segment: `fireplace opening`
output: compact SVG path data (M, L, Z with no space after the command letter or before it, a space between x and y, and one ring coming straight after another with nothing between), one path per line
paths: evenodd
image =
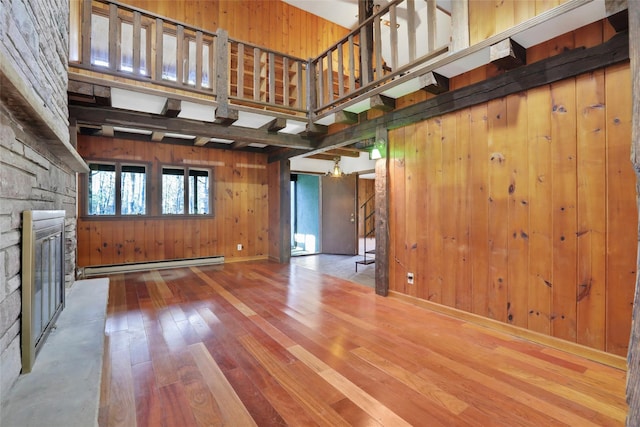
M22 369L23 373L30 372L36 357L64 306L65 301L64 238L65 211L39 211L23 211L22 260Z

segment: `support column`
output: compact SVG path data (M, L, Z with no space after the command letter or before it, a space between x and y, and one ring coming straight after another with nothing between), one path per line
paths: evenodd
M390 240L388 219L389 217L389 184L388 179L389 157L389 148L388 137L384 137L386 142L382 151L383 157L376 161L375 172L375 200L376 212L375 216L376 226L375 230L376 240L375 286L376 295L387 296L389 289L389 240ZM385 128L385 136L387 132Z

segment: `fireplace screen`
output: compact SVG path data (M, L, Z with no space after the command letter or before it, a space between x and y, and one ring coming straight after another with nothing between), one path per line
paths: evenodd
M63 308L65 299L64 270L64 227L65 211L24 211L23 217L22 282L22 359L23 373L30 372L37 354Z

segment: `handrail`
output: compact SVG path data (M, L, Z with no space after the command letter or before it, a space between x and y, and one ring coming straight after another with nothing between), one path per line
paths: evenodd
M228 37L223 29L213 32L158 15L152 12L111 0L83 0L71 9L72 16L70 66L134 80L214 96L217 102L226 103L230 100L240 103L287 111L297 114L307 112L305 83L308 65L307 60ZM224 67L229 71L225 82L218 82L217 67ZM98 35L95 26L103 31ZM77 12L77 19L73 19L73 12ZM76 20L77 28L72 27Z
M310 61L316 71L315 75L316 79L308 90L315 92L315 105L310 105L310 115L318 115L360 95L370 89L390 81L447 52L448 40L438 47L437 32L437 15L436 0L426 0L426 7L416 10L416 0L393 0L358 25L355 29ZM398 30L401 26L398 10L401 6L406 7L406 21L402 24L405 28L403 32ZM424 43L418 43L418 31L426 31ZM407 46L406 58L401 58L399 46ZM418 47L426 46L426 51L418 53ZM383 25L389 29L383 31ZM389 60L388 64L384 56Z
M360 206L361 210L366 205L373 199L374 199L375 195L376 194L372 195Z
M446 47L436 48L436 0L426 0L426 7L416 11L417 0L394 0L382 7L314 59L307 60L232 38L222 29L213 32L112 0L83 0L71 3L70 66L125 78L193 92L213 97L218 104L227 107L231 103L307 116L310 120L385 84L397 79L447 51ZM408 46L408 59L402 50L398 46ZM426 44L427 52L416 52ZM427 27L427 35L420 35ZM399 19L406 14L408 20Z

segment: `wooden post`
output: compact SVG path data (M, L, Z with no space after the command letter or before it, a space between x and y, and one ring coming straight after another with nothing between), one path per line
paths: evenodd
M639 181L640 181L640 2L634 1L628 1L630 74L632 79L632 148L631 159ZM628 356L627 401L629 405L629 411L627 417L627 426L634 426L640 418L640 283L637 272L640 267L640 258L636 270L636 284L635 299L632 318L632 325ZM640 207L640 193L636 198Z
M389 289L389 243L390 239L388 217L389 219L389 186L388 179L389 149L388 138L384 138L387 142L384 146L382 158L376 161L375 172L375 203L376 209L375 218L376 224L375 228L376 242L375 284L375 288L376 294L387 297ZM383 133L387 133L386 128Z
M361 67L360 71L361 81L361 86L364 86L373 80L372 70L373 48L373 25L370 23L361 29L360 36L360 51ZM358 0L358 12L359 24L365 21L373 15L373 0Z
M115 71L119 70L119 51L120 41L118 19L118 12L117 5L111 3L109 6L109 68L111 71Z
M469 29L468 0L458 0L452 2L452 13L451 17L452 21L452 39L450 52L455 52L469 47L470 40L469 35Z
M407 24L408 44L409 62L413 62L416 57L416 37L415 8L415 0L407 0Z
M133 73L138 75L142 73L140 69L141 65L141 13L137 11L134 11L133 16L133 48L132 52L133 56ZM146 56L146 51L144 53Z
M164 28L164 22L161 18L156 18L155 25L156 32L155 41L155 64L153 78L158 82L162 81L163 55Z
M217 105L215 113L215 122L220 124L229 125L238 119L238 111L234 109L229 108L229 72L228 67L229 61L228 34L225 30L219 29L216 32L216 72L215 79L216 97Z
M307 80L306 84L307 90L307 106L309 119L312 119L315 115L315 111L317 107L317 93L315 64L312 59L309 59L307 63L307 75L306 73Z
M91 44L92 10L92 0L84 0L82 7L81 39L81 53L80 62L86 66L91 65Z

